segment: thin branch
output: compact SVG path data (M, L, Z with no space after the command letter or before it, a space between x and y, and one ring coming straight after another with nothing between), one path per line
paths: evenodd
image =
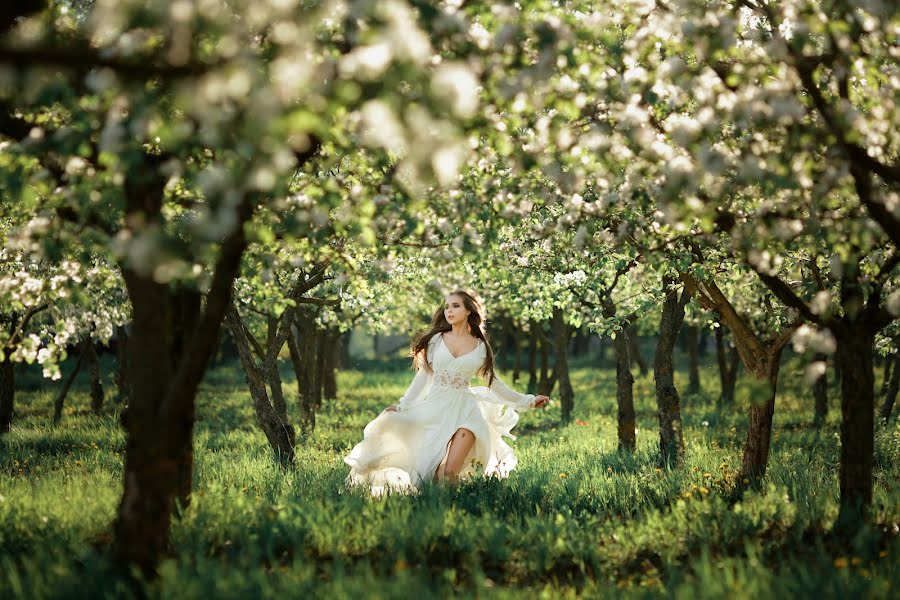
M814 314L810 308L793 290L789 285L777 276L762 272L753 266L754 270L763 282L782 303L789 307L797 309L806 320L824 326L826 325L819 316Z
M151 56L143 60L102 56L97 50L86 43L66 45L29 48L18 48L7 46L0 46L0 63L7 63L19 68L52 66L67 69L81 69L108 68L113 70L120 76L126 79L142 81L153 77L176 78L186 78L199 76L222 66L224 62L210 63L190 63L179 65L156 61Z
M18 326L12 331L10 336L4 349L4 352L9 352L14 350L17 346L25 329L32 318L37 314L49 308L49 305L46 304L42 305L29 307L23 317Z

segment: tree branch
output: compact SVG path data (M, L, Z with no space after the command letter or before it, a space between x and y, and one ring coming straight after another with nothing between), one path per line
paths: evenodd
M8 63L17 68L54 66L65 69L79 69L108 68L113 70L122 78L140 81L155 77L171 78L175 79L199 76L223 65L225 63L191 63L180 65L156 61L152 56L142 59L127 59L103 56L94 48L83 41L65 46L50 46L30 48L19 48L8 46L0 46L0 63Z

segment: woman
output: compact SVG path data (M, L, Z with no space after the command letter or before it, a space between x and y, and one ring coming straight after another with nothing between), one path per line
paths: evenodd
M516 439L509 432L519 419L517 412L546 406L549 402L548 396L517 393L504 384L493 372L493 353L482 328L484 317L481 303L469 291L457 290L446 297L444 306L435 312L430 330L419 337L412 347L413 364L419 368L412 382L397 404L388 407L364 428L364 439L343 459L351 468L346 484L371 486L371 494L378 496L389 490L413 493L428 481L456 481L477 472L505 478L516 465L517 460L511 447L502 440L503 435ZM470 387L469 383L476 373L486 380L488 387Z

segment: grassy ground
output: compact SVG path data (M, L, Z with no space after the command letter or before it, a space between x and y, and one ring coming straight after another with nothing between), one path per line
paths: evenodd
M559 406L524 416L515 431L519 468L505 481L479 479L456 488L432 488L417 497L392 497L376 501L341 488L347 470L341 458L361 438L363 425L402 393L412 373L389 369L340 373L340 399L323 407L317 432L301 449L296 470L284 474L274 466L236 366L221 367L210 374L199 395L194 504L171 528L175 556L164 562L159 580L140 591L151 598L261 597L398 598L455 595L491 598L647 596L755 598L759 597L888 598L898 586L898 523L900 519L900 427L897 420L877 430L873 525L851 542L837 542L828 533L837 514L838 410L834 408L823 431L812 429L812 402L797 365L784 367L765 489L731 500L745 427L743 409L717 409L715 371L704 371L706 394L683 398L687 463L681 470L659 470L655 463L657 439L652 377L637 378L638 452L630 457L616 451L614 372L584 367L573 371L577 422L557 427ZM87 392L83 385L74 389L61 425L55 428L48 422L56 384L31 384L35 389L20 392L15 430L0 443L0 598L120 597L133 595L105 558L120 490L124 438L112 406L101 418L86 414ZM739 382L738 405L755 395L746 377Z

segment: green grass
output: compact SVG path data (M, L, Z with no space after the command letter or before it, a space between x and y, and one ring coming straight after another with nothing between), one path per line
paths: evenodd
M159 580L139 590L150 598L268 597L399 598L455 595L486 598L601 597L756 598L760 597L887 598L898 585L897 525L900 520L900 425L878 426L872 525L851 542L838 542L829 533L838 510L838 398L833 388L829 422L820 432L812 428L812 401L798 365L783 367L768 474L763 489L732 500L746 421L742 409L756 391L746 377L739 381L737 407L717 408L715 370L704 369L706 393L683 398L687 466L663 471L656 466L657 429L652 377L637 377L638 450L632 457L616 452L614 372L580 367L573 372L577 422L558 427L559 406L523 416L515 432L519 466L508 480L476 479L457 488L427 488L417 497L393 496L376 501L341 486L347 471L341 457L361 438L363 425L402 393L412 374L406 369L340 373L340 398L323 406L316 433L299 449L296 469L286 474L275 467L235 364L211 372L199 394L193 505L172 527L173 557L163 563ZM55 385L24 378L14 430L0 442L0 598L130 597L135 595L107 560L111 527L120 493L124 438L112 403L101 418L86 414L87 390L79 380L58 428L49 424Z

